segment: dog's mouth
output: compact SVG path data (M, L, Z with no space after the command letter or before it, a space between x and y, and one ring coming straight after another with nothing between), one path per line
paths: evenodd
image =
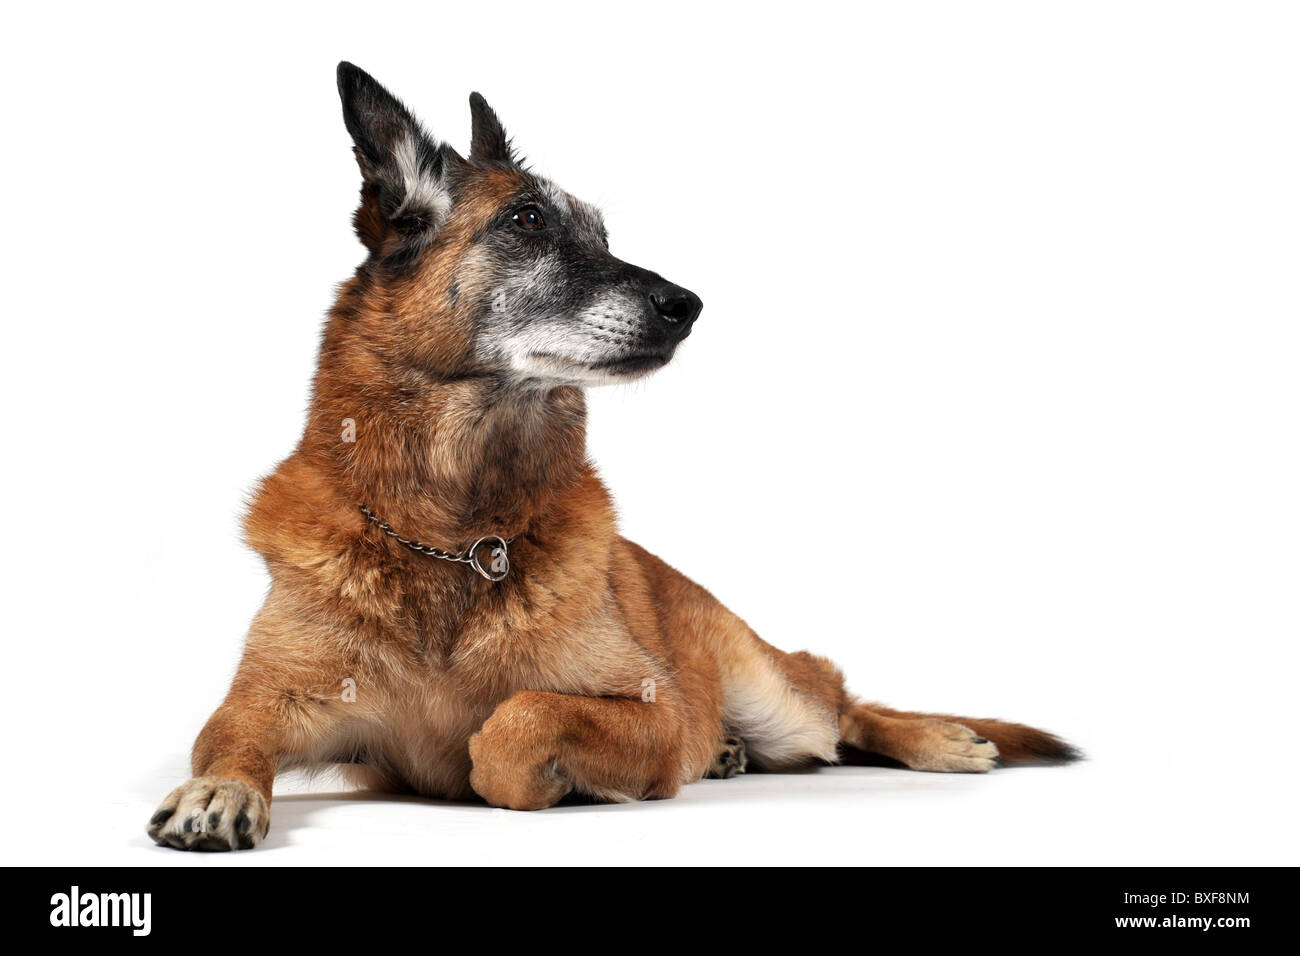
M632 375L643 374L661 368L669 362L672 356L671 350L664 352L644 352L610 358L588 366L594 370L607 373Z
M663 367L671 360L674 350L643 351L615 356L594 361L583 361L552 353L542 352L531 352L532 359L557 367L579 373L594 373L603 377L621 377L632 378L647 374Z

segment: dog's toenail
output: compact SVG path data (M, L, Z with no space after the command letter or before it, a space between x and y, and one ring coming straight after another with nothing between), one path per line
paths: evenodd
M150 821L150 825L155 826L163 824L174 815L175 810L173 809L160 809L154 814Z

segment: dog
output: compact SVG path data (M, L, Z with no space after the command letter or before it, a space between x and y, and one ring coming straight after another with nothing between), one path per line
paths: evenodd
M354 226L368 257L339 292L324 332L308 421L297 449L258 486L245 517L245 538L265 559L273 584L251 627L228 695L200 732L192 752L193 778L168 794L146 829L156 843L177 849L224 850L254 848L268 833L273 780L280 769L337 764L360 786L537 811L568 797L617 802L673 797L684 784L756 768L775 772L869 753L916 770L981 773L1005 763L1068 761L1078 752L1050 733L1016 723L896 711L851 697L836 666L820 656L776 650L701 587L618 533L610 495L588 459L585 438L585 388L633 381L667 364L695 324L703 304L693 292L613 256L600 212L521 165L497 115L479 94L471 94L472 136L467 158L428 134L403 104L364 71L344 61L336 71L343 112L363 181Z

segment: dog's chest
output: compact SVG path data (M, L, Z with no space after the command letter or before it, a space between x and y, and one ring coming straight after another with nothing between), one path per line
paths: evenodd
M383 676L384 693L366 726L371 756L420 792L451 797L468 795L468 742L501 703L522 689L585 696L640 696L646 687L662 686L666 671L634 637L605 578L570 569L537 582L525 561L509 573L519 576L496 591L438 591L421 581L407 581L405 609L390 619L390 632L372 647L385 648L370 673Z
M470 618L450 637L413 634L411 651L394 671L389 693L400 698L391 702L407 715L408 725L401 727L401 735L466 741L500 703L519 690L533 690L589 696L638 695L647 680L662 679L662 668L635 639L620 616L602 605L570 620L515 614L482 614Z

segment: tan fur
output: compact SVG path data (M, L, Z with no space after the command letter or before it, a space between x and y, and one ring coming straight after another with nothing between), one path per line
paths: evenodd
M1063 756L1059 741L1018 725L963 721L994 744L950 722L864 707L848 697L834 665L806 653L786 654L767 644L702 588L618 534L610 497L585 456L585 396L577 387L507 390L472 358L473 309L490 292L471 252L475 236L517 186L510 169L487 167L468 172L446 223L411 271L394 275L364 268L342 289L325 331L307 429L294 453L260 484L246 517L246 539L265 559L274 584L251 628L231 690L194 744L192 781L169 796L149 827L157 841L187 848L214 842L181 823L193 806L223 805L226 841L251 846L264 832L275 773L289 767L348 762L367 783L449 798L481 797L494 806L537 810L573 793L607 801L667 797L706 774L724 751L736 766L739 737L753 765L773 770L835 760L841 741L929 770L985 770L1001 746L1004 756ZM486 533L511 538L509 577L493 584L463 566L411 552L370 524L358 509L363 503L407 536L457 550ZM370 249L390 243L370 192L364 191L356 228ZM251 818L246 832L229 830L240 812ZM355 442L341 438L344 420L355 422Z

